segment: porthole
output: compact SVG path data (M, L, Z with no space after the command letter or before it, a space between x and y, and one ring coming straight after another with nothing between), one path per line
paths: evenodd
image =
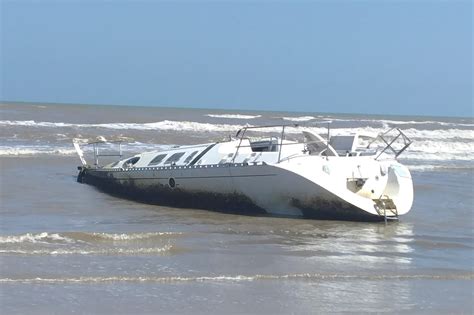
M169 178L169 185L171 188L175 188L176 185L175 180L174 178Z

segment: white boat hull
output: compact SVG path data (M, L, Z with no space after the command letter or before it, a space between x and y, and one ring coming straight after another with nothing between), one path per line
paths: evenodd
M84 168L79 177L80 181L94 185L103 190L120 196L140 201L167 206L206 209L228 212L247 213L265 213L277 215L304 217L322 219L334 219L375 221L385 219L373 209L373 202L366 202L368 198L358 198L362 200L345 200L344 194L332 192L328 187L322 187L321 183L328 180L322 178L318 181L317 177L324 175L313 172L317 178L286 169L284 165L258 165L230 164L187 167L172 167L164 169L154 168L140 168L124 170L119 170ZM351 192L348 196L357 196Z
M399 130L389 145L386 138L380 137L387 145L379 152L370 148L370 143L362 146L358 135L328 137L329 141L314 133L303 131L303 142L285 139L284 134L286 126L282 126L281 138L272 137L255 140L245 136L245 132L253 127L246 127L238 132L235 139L212 143L188 146L177 146L164 151L145 152L101 167L98 162L99 152L94 141L94 166L88 166L78 145L74 145L82 162L78 181L91 184L118 196L165 206L206 209L244 213L266 213L278 215L330 219L374 221L395 218L410 211L413 200L413 185L410 172L395 159L412 142ZM398 151L390 145L399 138L403 138L404 146ZM387 149L396 154L395 158L385 155Z

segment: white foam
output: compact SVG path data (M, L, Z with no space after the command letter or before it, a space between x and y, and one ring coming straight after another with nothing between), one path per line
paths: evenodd
M151 232L149 233L131 233L127 234L123 233L124 234L108 233L92 233L93 236L101 239L117 241L121 241L138 240L156 237L159 236L182 235L178 232Z
M71 143L71 146L57 145L52 144L50 145L22 145L10 146L0 145L0 156L36 156L47 155L70 156L74 156L77 154ZM122 152L135 152L133 153L139 152L169 149L173 145L167 145L149 144L137 142L129 144L122 144ZM101 150L110 150L115 151L118 149L113 146L115 145L105 143L101 148ZM92 146L82 146L81 148L87 153L92 153ZM82 139L79 141L83 144L89 142L88 139Z
M421 130L413 128L409 128L407 129L402 129L403 133L413 140L417 139L438 140L446 140L457 139L474 140L474 130L452 129ZM352 133L358 132L362 134L372 134L376 135L387 131L387 128L361 127L357 128L331 128L331 135L351 134ZM324 134L327 132L327 128L309 128L313 129L319 133Z
M157 254L164 253L171 250L174 247L171 245L165 245L164 247L148 248L119 248L97 249L44 249L34 250L12 249L4 249L0 250L0 253L6 254L29 255L126 255L149 254Z
M289 121L301 122L308 121L316 119L316 117L312 116L301 116L299 117L280 117L284 120Z
M438 165L412 165L406 164L406 166L411 170L409 171L420 172L429 171L445 169L452 169L461 168L459 167L454 167Z
M56 233L51 234L46 232L36 234L28 233L22 235L0 236L0 244L17 243L41 243L60 242L73 243L74 240Z
M208 114L204 116L206 116L214 118L234 119L245 119L245 120L258 118L262 116L260 115L252 115L234 114Z
M114 282L152 282L159 283L182 282L238 282L261 281L290 280L364 280L375 281L398 280L452 280L470 280L474 279L473 273L432 274L357 274L332 274L310 273L302 273L298 274L284 274L280 275L276 274L238 275L200 276L122 276L96 277L86 277L44 278L37 277L35 278L0 278L0 283L91 283Z
M0 156L19 156L42 155L60 155L67 156L76 154L74 148L59 147L49 146L26 146L22 145L14 146L6 146L0 145Z
M474 142L444 141L438 141L427 140L423 141L414 141L410 147L403 154L404 158L419 160L457 160L472 161L474 154Z
M428 124L444 126L457 127L455 126L464 127L474 127L474 124L470 123L454 123L450 122L432 121L407 121L387 120L371 120L373 121L377 121L389 124L396 125L404 125L408 124L413 125L421 125Z
M452 160L459 161L471 161L474 154L474 130L468 129L447 129L421 130L413 128L409 128L402 131L413 140L412 145L403 153L402 158L417 160L434 161ZM240 128L252 125L202 123L189 121L175 121L165 120L160 122L139 124L133 123L89 124L74 124L27 121L5 121L0 121L0 126L13 125L41 127L62 127L66 126L85 128L127 129L139 130L176 131L199 133L213 132L211 133L234 132ZM0 156L41 155L76 155L72 145L21 145L13 146L0 146ZM366 127L357 128L332 128L330 132L332 136L337 135L350 134L356 132L375 135L384 132L386 128ZM154 150L165 147L155 144L135 143L122 146L124 152L133 152ZM322 127L310 127L306 128L315 133L326 134L328 129ZM287 127L285 133L296 135L302 131L297 128ZM258 130L269 132L281 132L280 126Z
M17 126L40 127L46 127L50 128L61 127L92 128L98 128L122 130L143 130L201 132L234 132L246 126L252 127L252 125L226 124L218 124L204 123L189 121L175 121L167 120L149 123L119 123L97 124L73 124L60 122L56 123L50 122L20 121L14 121L4 120L0 122L0 126ZM413 138L438 139L474 139L474 130L458 129L445 129L423 130L412 128L402 130L406 135ZM358 128L331 128L331 134L345 134L357 132L377 134L386 131L386 128L362 127ZM328 129L321 127L311 127L309 128L319 133L325 134ZM261 131L273 132L282 130L280 128L268 128ZM299 133L299 131L288 128L287 133Z
M23 121L18 121L2 120L0 123L1 126L16 126L37 127L49 127L53 128L58 127L66 127L81 126L81 124L74 124L59 122L37 122L33 120Z
M396 125L435 125L451 127L474 127L474 123L459 123L453 122L431 121L416 121L412 120L406 121L397 120L379 119L362 119L354 118L348 119L338 118L334 118L330 116L317 116L320 118L325 117L325 118L333 121L348 122L363 122L373 124L381 123L385 126Z
M412 160L433 161L463 161L474 162L472 158L472 154L464 153L462 155L458 154L454 154L450 152L429 153L419 152L415 152L407 150L400 156L404 159Z
M158 122L146 123L119 123L97 124L79 124L43 122L27 121L12 121L4 120L0 122L0 126L17 126L40 127L46 127L50 128L61 127L92 128L98 128L122 130L142 130L198 132L236 132L237 130L246 126L252 127L252 125L224 124L216 124L187 121L174 121L166 120ZM474 139L474 130L458 129L445 129L423 130L412 128L402 130L406 135L414 139L467 139L471 140ZM358 128L331 128L331 134L347 134L357 132L378 134L386 131L386 128L362 127ZM313 131L323 134L327 133L327 129L322 127L310 127ZM280 128L268 128L261 131L273 132L282 130ZM287 133L299 133L299 131L293 128L288 128Z
M0 126L19 126L34 127L61 128L65 127L88 128L98 128L122 130L151 130L174 131L189 131L198 132L221 131L235 131L243 126L236 125L203 123L186 121L172 121L166 120L158 122L146 123L119 123L97 124L80 124L44 122L26 121L10 121L0 121Z

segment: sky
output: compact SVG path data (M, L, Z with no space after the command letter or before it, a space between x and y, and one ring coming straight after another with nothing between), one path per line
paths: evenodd
M178 1L119 1L66 0L60 1L0 0L0 100L10 101L156 106L318 112L473 117L473 6L471 1L359 1Z

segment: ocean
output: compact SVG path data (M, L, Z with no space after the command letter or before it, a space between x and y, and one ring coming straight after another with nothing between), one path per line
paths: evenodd
M0 305L2 314L92 313L96 314L167 313L246 313L384 313L474 313L474 216L474 118L394 116L203 109L47 104L1 103L0 108ZM143 204L110 196L90 186L75 182L80 163L71 142L76 138L92 141L100 137L109 140L124 140L123 150L126 155L178 145L203 143L227 138L243 126L289 123L313 124L314 132L325 133L325 123L330 121L331 135L354 131L374 135L393 127L401 128L414 142L400 157L400 161L410 168L414 180L415 198L411 212L390 224L239 215L192 209L179 209Z

